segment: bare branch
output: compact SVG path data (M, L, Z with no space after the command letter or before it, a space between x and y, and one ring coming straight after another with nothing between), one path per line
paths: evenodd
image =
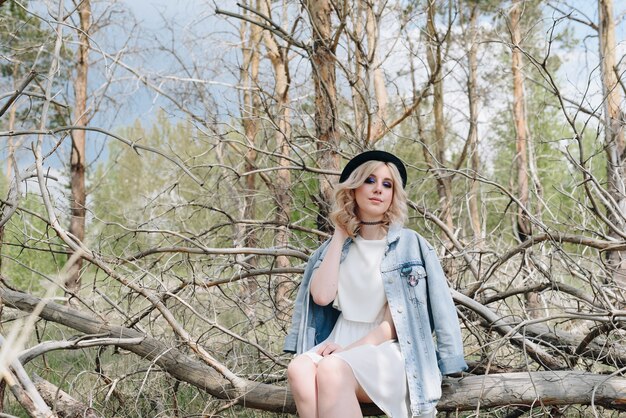
M30 83L37 75L36 71L31 70L25 77L16 90L0 110L0 117L5 113L14 102L22 93Z
M192 179L201 186L203 186L204 182L191 173L187 167L175 157L169 155L155 148L139 144L135 141L129 140L106 130L94 127L78 126L62 126L46 130L42 129L38 130L0 132L0 137L5 136L36 135L54 135L63 132L78 130L91 131L101 133L118 140L131 147L134 151L138 153L138 150L145 150L159 155L165 158L175 164L185 172Z
M254 25L256 25L275 34L290 44L298 47L306 51L309 51L310 47L294 38L279 25L273 21L270 17L263 14L257 10L249 7L241 3L237 3L237 6L247 11L256 15L263 20L259 21L251 19L246 16L218 8L216 8L216 14L228 16L236 18L240 20L244 20ZM266 24L261 21L267 22Z
M33 375L33 381L36 387L46 402L56 411L58 411L60 416L64 418L99 418L100 416L94 409L87 406L75 399L55 385L37 375Z
M484 409L512 404L533 405L539 400L547 405L586 404L594 403L607 408L623 410L626 404L626 378L607 376L575 371L551 371L547 372L527 372L480 376L469 376L458 379L449 378L444 380L443 389L444 395L437 408L443 411L474 410L478 401ZM89 333L103 333L120 338L144 338L141 343L121 347L153 362L179 380L189 383L220 398L233 400L247 407L276 412L295 413L295 405L287 388L248 381L242 394L210 367L178 350L134 330L102 322L96 318L74 309L47 302L39 315L44 319L62 324L79 331ZM0 300L8 306L27 311L33 310L40 300L23 293L0 289ZM364 412L369 415L380 415L378 409L369 405L364 407Z
M93 347L112 345L123 346L137 344L141 343L145 337L140 337L127 339L119 338L95 338L103 336L101 334L93 336L85 335L78 339L67 341L47 341L23 351L19 355L19 360L23 365L31 361L37 357L56 350L72 350Z

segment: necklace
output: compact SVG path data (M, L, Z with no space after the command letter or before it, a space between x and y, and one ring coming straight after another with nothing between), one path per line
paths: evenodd
M384 223L383 219L378 221L374 221L370 222L366 221L361 221L359 222L363 225L380 225Z

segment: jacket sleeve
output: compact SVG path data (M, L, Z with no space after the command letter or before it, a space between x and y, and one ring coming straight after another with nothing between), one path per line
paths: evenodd
M299 343L303 337L304 332L306 332L306 324L303 323L303 318L306 314L308 308L310 281L312 273L319 265L321 261L321 255L327 245L328 241L326 241L310 256L306 266L294 304L291 328L284 341L283 352L296 353Z
M459 322L456 310L445 275L435 250L427 241L420 236L419 243L427 275L428 295L428 304L431 322L437 341L437 356L439 368L442 374L446 375L466 370L468 367L464 359L463 346Z

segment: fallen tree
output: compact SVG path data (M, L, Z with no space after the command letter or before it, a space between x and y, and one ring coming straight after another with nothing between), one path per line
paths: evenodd
M42 396L46 403L49 404L59 417L66 418L97 418L101 416L96 413L96 411L79 401L78 401L62 390L39 376L35 375L33 377L33 381L38 391Z
M108 323L92 315L49 301L45 301L27 294L6 289L0 289L0 299L5 306L31 313L41 303L39 317L87 334L105 335L111 338L134 339L132 344L118 344L122 348L134 353L144 360L152 362L176 379L190 384L220 399L229 400L246 407L275 412L295 413L295 404L286 386L272 385L246 380L244 390L233 387L230 382L206 364L172 346L133 329ZM481 375L469 375L458 378L445 378L443 386L443 397L437 408L442 411L457 411L513 405L517 406L566 405L575 404L600 406L607 408L626 411L626 378L572 370L555 371L535 371ZM365 406L363 411L369 415L380 414L376 408Z

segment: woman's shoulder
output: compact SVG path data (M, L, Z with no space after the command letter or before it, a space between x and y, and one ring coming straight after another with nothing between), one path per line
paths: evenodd
M410 239L423 239L423 238L418 232L411 228L404 226L403 225L399 231L399 234L401 238Z
M329 238L324 241L315 249L311 255L311 256L318 255L324 250L324 248L328 246L330 242L331 239Z
M323 255L331 240L331 238L328 238L323 242L313 251L309 257L309 262L314 261L318 259Z
M408 243L418 244L432 251L434 247L430 243L430 242L419 233L413 229L403 225L399 232L401 240L402 240Z

